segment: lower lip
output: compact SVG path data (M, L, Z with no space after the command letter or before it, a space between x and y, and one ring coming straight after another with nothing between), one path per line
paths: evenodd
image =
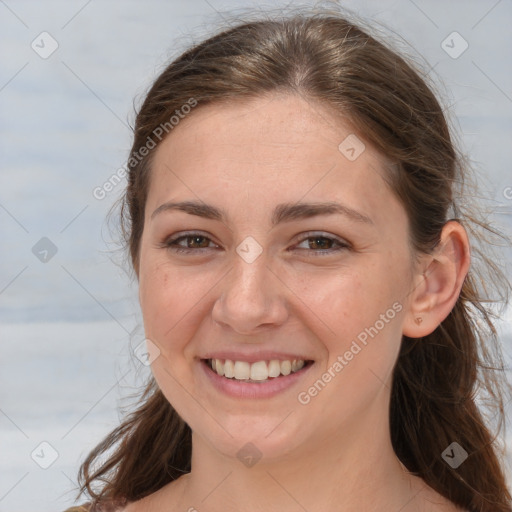
M199 360L202 370L216 389L229 396L237 398L267 398L272 397L290 388L300 381L313 365L314 363L309 363L297 372L292 373L287 376L282 376L259 383L244 382L220 376L210 368L205 360Z

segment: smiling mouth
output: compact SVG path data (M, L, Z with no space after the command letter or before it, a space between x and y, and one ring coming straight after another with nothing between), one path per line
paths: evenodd
M214 372L218 375L225 378L242 382L261 383L280 378L296 373L314 363L312 360L292 359L294 360L277 360L261 361L250 363L243 361L235 361L227 359L204 359L203 362Z

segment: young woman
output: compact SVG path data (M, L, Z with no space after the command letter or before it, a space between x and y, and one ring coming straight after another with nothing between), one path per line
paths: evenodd
M195 46L173 61L156 80L137 115L123 214L126 238L137 279L152 376L137 409L89 455L81 468L81 490L93 497L84 510L239 512L258 511L503 512L512 510L495 438L476 404L477 392L486 394L498 413L503 413L499 364L497 341L478 279L483 275L470 261L470 239L476 225L459 190L467 165L452 143L447 123L436 97L413 65L342 16L303 14L239 24ZM488 288L505 277L481 255Z

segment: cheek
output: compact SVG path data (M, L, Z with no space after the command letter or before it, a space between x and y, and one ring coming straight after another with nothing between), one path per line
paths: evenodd
M184 315L190 301L186 291L182 289L180 274L162 263L146 261L141 270L139 281L139 299L143 318L146 337L156 342L162 350L167 348L165 342L166 334L170 334L173 328Z
M324 330L327 334L323 341L329 353L329 366L341 356L346 361L352 375L361 372L366 375L369 369L374 369L376 374L383 374L383 378L396 359L401 339L401 320L406 287L405 273L397 271L396 262L392 265L385 259L377 263L365 265L358 269L349 271L339 276L316 280L307 287L311 290L308 296L308 305L312 312L327 326Z
M199 273L192 267L175 267L158 256L151 259L147 258L141 268L139 280L139 298L143 319L146 338L155 342L164 355L173 354L172 360L177 361L177 354L182 353L187 344L188 340L192 339L202 320L208 303L207 291L211 289L215 283L214 276L207 272Z

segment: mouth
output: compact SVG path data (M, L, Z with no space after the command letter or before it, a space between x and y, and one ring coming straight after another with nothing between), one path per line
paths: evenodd
M274 359L270 360L263 360L251 363L244 361L236 361L228 359L202 359L203 364L218 376L233 381L247 383L262 384L281 379L306 370L314 363L314 361L302 359L278 360Z

